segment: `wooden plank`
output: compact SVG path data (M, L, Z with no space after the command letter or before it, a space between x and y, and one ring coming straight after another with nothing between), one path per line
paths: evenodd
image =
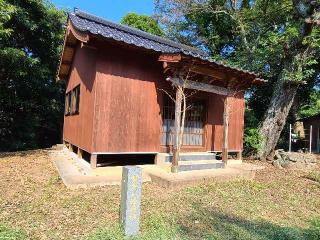
M170 87L166 81L163 81L163 76L161 64L153 56L120 47L115 48L112 46L103 46L98 52L99 56L96 63L97 76L96 80L97 88L95 107L95 121L94 152L158 152L160 147L160 140L161 122L160 107L163 92L157 89L164 88L160 85L165 84Z
M61 64L62 65L66 65L70 66L72 63L72 61L68 60L63 60Z
M78 44L74 43L66 42L65 47L66 48L71 48L75 49L77 45Z
M97 154L91 154L90 159L90 167L93 169L97 168Z
M182 58L181 54L177 53L179 54L161 54L158 59L158 61L165 62L180 62Z
M95 89L94 87L95 83L95 72L96 52L90 49L84 48L80 48L79 44L75 52L74 60L70 71L70 75L68 81L67 80L66 93L73 89L80 84L80 114L69 116L64 116L64 128L63 132L64 138L74 145L86 151L93 152L92 145L93 117L94 113L93 109L94 105Z
M228 159L228 144L229 140L228 140L229 122L229 110L228 101L228 97L225 97L224 102L223 122L223 138L222 155L222 161L226 162Z
M195 65L190 68L190 71L195 73L208 76L222 80L226 79L227 77L227 75L222 71L217 70L212 68L212 67L197 65Z
M78 153L77 151L78 158L82 159L83 157L83 153L82 148L81 150L78 146Z
M229 97L229 120L228 143L229 153L231 150L235 152L243 150L243 142L244 120L244 111L245 107L243 93L242 91L234 96ZM208 113L208 124L212 130L210 131L210 135L207 135L208 142L207 151L217 151L221 152L223 144L223 113L224 105L223 101L225 96L220 95L212 94L210 98Z
M237 156L236 159L238 160L242 160L242 151L238 151L240 152L237 152Z
M179 78L175 78L169 77L166 80L171 82L175 85L179 86L183 86L185 88L212 93L218 94L221 95L225 95L225 96L234 94L235 92L233 90L217 86L204 83L186 80L183 80Z

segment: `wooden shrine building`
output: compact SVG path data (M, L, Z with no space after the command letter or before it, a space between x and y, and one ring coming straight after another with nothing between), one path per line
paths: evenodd
M58 75L58 80L66 80L66 102L63 137L65 142L83 152L90 154L91 167L95 167L97 163L97 156L108 154L147 154L170 153L172 149L174 130L176 86L183 85L188 94L182 152L222 152L223 138L223 116L226 108L228 112L228 152L234 152L240 154L243 148L244 112L244 90L253 85L261 84L265 81L258 78L256 74L213 61L203 52L197 49L126 26L114 23L87 13L77 10L69 14L65 39ZM228 107L223 106L227 97Z

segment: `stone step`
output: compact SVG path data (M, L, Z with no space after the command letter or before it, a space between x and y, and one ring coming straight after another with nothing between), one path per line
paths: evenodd
M55 144L57 145L53 145L51 148L55 150L63 150L64 146L64 144Z
M193 161L210 160L216 160L216 154L214 153L210 153L204 152L206 153L184 153L180 154L180 161ZM165 162L172 162L172 158L173 158L172 154L165 156Z
M178 172L185 171L203 170L210 169L215 169L224 168L225 166L225 164L223 162L215 160L198 160L194 161L179 161L179 163Z

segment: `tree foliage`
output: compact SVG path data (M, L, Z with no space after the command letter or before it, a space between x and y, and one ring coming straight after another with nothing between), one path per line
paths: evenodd
M293 109L298 110L300 105L304 104L308 99L309 93L318 82L320 49L320 40L319 15L320 1L294 0L253 0L157 0L157 16L165 27L167 35L188 44L192 44L208 51L214 59L223 61L232 65L260 73L260 76L270 81L260 88L252 89L249 105L260 122L260 130L266 142L262 149L268 144L268 150L263 155L268 155L277 142L283 128L292 105L299 105Z
M310 117L315 115L320 114L320 91L315 90L311 93L310 97L309 102L301 107L299 110L299 117L305 118L306 117Z
M121 19L121 23L138 29L143 31L148 32L155 35L162 36L163 34L162 30L161 29L156 20L149 16L136 14L137 13L129 13Z
M12 29L4 28L3 24L10 20L11 16L15 10L15 7L12 5L8 3L4 0L0 0L0 38L1 40L4 36L9 34L11 30Z
M27 149L39 147L46 147L59 141L62 124L63 110L63 87L55 82L55 79L59 57L60 50L63 40L65 18L65 14L46 2L39 0L0 0L1 9L0 18L1 39L0 46L0 151L8 150Z

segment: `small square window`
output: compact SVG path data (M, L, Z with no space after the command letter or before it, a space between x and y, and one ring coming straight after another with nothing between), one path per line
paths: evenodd
M65 102L65 115L70 115L71 113L71 92L67 92L69 93L66 93Z
M72 115L79 114L80 106L80 85L77 86L67 93L66 92L65 105L65 115Z

